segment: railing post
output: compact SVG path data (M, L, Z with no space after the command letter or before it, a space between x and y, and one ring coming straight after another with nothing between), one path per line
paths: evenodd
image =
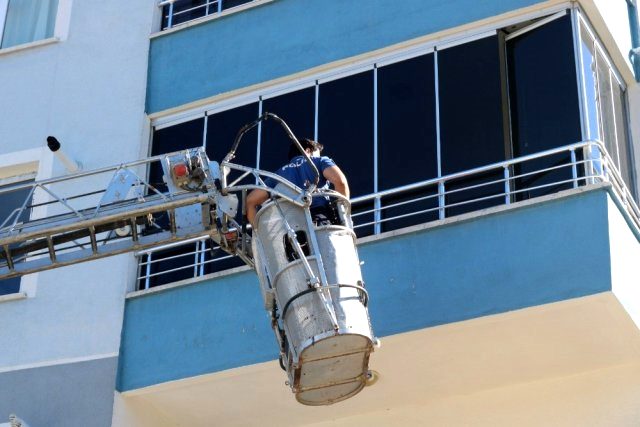
M203 276L204 274L205 260L206 252L207 252L206 248L206 244L207 244L206 240L204 240L199 242L200 244L201 250L200 257L199 276Z
M608 158L601 157L601 163L602 173L601 171L602 177L602 182L605 182L610 181L609 176L609 171Z
M445 186L443 181L439 181L438 184L438 197L439 215L439 219L441 220L445 218Z
M575 148L571 148L570 151L572 169L573 189L578 187L578 179L577 172L576 157Z
M509 166L504 166L504 171L503 169L504 176L505 204L509 205L511 196L510 193L510 179Z
M194 271L193 278L198 277L199 266L200 248L200 243L198 240L195 245L194 264Z
M222 1L224 0L218 0L217 7L217 12L220 13L222 12Z
M374 200L374 234L377 234L376 235L381 233L381 222L380 224L381 216L381 199L378 195Z
M168 17L167 28L172 28L172 21L173 15L174 3L172 0L169 5L169 10Z
M149 289L150 285L150 273L151 267L152 253L148 253L147 256L147 260L145 276L145 285L144 289L146 290Z

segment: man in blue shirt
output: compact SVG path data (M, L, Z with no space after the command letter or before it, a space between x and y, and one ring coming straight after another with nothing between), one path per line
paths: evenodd
M322 145L310 139L302 139L300 142L305 151L310 157L320 174L318 188L325 186L327 182L331 183L336 191L349 198L349 187L345 176L338 166L328 157L320 155ZM275 173L303 189L307 188L313 183L315 176L313 170L303 155L301 155L296 145L292 144L289 150L289 163L278 169ZM246 198L247 212L247 218L253 226L258 206L268 200L270 192L260 189L254 189ZM328 207L328 200L322 197L314 197L311 206L312 211L319 212ZM274 179L266 179L265 184L273 189L277 183Z

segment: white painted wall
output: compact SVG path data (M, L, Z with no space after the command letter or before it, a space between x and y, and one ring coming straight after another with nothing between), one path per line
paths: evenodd
M612 290L638 327L640 327L640 287L637 270L640 253L640 241L632 232L615 203L610 198L608 208L611 262Z
M157 2L152 0L130 2L126 0L61 0L60 21L68 20L68 26L55 29L61 40L25 49L0 50L0 159L10 159L15 152L27 153L24 162L38 162L39 179L65 174L65 170L44 147L47 135L56 135L69 156L81 162L86 170L137 159L146 155L149 127L144 111L149 40ZM0 371L114 355L118 353L126 287L132 285L137 264L131 254L27 276L24 280L30 298L0 303L0 342L6 343L0 353Z

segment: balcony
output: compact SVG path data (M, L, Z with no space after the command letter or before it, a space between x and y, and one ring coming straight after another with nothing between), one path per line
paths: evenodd
M496 394L514 399L549 393L540 413L553 417L553 396L563 387L580 392L591 383L615 380L623 394L631 391L639 373L640 339L633 270L640 253L637 209L604 147L597 141L588 141L398 189L398 193L435 188L433 213L445 212L442 219L361 238L359 246L365 280L371 298L370 313L375 333L383 338L383 347L372 356L371 367L381 375L377 384L331 411L331 419L355 417L354 421L387 416L372 409L384 406L392 413L423 413L427 401L433 418L448 404L472 405L469 414L487 414ZM254 273L244 268L130 294L126 303L118 386L123 412L163 407L166 413L184 413L193 425L205 425L209 416L229 423L240 419L257 424L266 417L276 423L329 420L327 413L302 411L283 384L284 375L277 366L277 350L262 305ZM463 186L448 190L449 183L498 170L503 177L483 184L503 189L472 200L452 199L450 194L463 194ZM360 225L380 230L385 221L424 214L423 208L393 216L383 214L385 193L376 193L355 203L374 203L381 207L366 214L378 219ZM566 162L523 173L518 166L532 159L566 153ZM494 206L450 216L451 208L483 202L491 198L501 201ZM532 172L545 176L564 167L570 173L546 181L524 180ZM262 416L251 419L240 408L249 403ZM526 192L537 197L525 200L517 196ZM585 406L576 411L588 415L590 408ZM521 182L536 182L528 187L518 187ZM597 396L607 398L603 388Z

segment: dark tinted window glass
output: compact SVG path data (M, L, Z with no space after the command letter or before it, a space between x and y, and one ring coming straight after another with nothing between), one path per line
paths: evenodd
M263 112L269 112L275 114L285 121L297 138L313 138L314 132L315 108L315 86L300 90L263 101ZM284 165L288 159L287 155L291 141L281 125L273 120L262 121L262 131L260 153L260 168L269 171L273 171Z
M377 72L378 94L378 165L379 189L384 190L436 177L438 172L437 163L437 147L435 101L434 55L430 54L379 68ZM435 208L437 204L437 198L433 197L411 203L401 204L428 195L429 189L399 196L385 198L383 217L390 218ZM383 230L389 230L437 219L437 211L433 210L429 213L384 222ZM395 204L399 206L388 207Z
M151 156L168 153L184 149L198 147L203 145L204 123L204 117L191 121L154 131L152 145ZM163 189L162 170L161 166L158 162L154 162L152 169L150 170L149 181L152 185L158 185Z
M224 10L241 5L252 1L254 0L222 0L222 9Z
M324 154L334 159L345 174L348 180L352 197L368 194L374 192L373 177L373 91L373 71L369 71L341 79L321 84L319 92L318 121L318 139L325 147ZM371 221L374 216L367 214L353 217L356 225ZM373 227L361 227L356 229L359 236L372 233ZM365 209L371 209L373 205L368 206L360 205L354 207L354 215Z
M231 255L221 250L217 244L216 244L210 240L204 243L206 250L204 254L204 268L203 273L208 274L233 268L245 265L243 261L239 257Z
M141 277L139 285L140 289L158 286L195 277L197 272L195 264L198 260L196 253L196 243L192 243L160 251L154 253L149 256L143 257L143 262L148 264L141 264ZM147 283L146 276L150 276Z
M613 80L613 97L617 139L620 162L619 169L626 184L633 194L634 189L631 166L631 157L629 144L628 140L627 115L625 97L623 90L614 78Z
M7 220L5 227L10 227L17 218L17 222L29 221L31 200L29 196L30 188L0 194L0 224ZM0 295L9 294L19 292L20 288L20 277L10 279L0 280ZM18 209L22 207L28 196L26 209L18 216ZM3 266L7 263L3 256L0 261ZM19 183L16 183L0 188L4 188L19 185Z
M207 136L206 151L209 158L218 162L222 161L228 152L232 147L236 136L241 127L257 118L259 109L257 102L251 104L214 114L208 117L207 122ZM232 162L249 167L256 167L257 151L257 126L244 135Z
M613 102L612 83L608 65L601 53L597 51L596 56L598 87L598 103L601 116L601 121L603 132L603 141L608 152L613 159L615 164L618 165L618 156L616 127Z
M592 139L601 139L600 132L600 126L598 109L597 90L597 81L595 51L594 41L585 28L581 26L582 54L582 62L583 68L586 111L588 122L588 133L587 138Z
M490 164L504 160L505 154L502 115L499 48L497 35L443 50L438 53L439 99L441 140L442 174L446 175ZM446 191L450 193L445 200L448 205L459 204L447 210L447 215L454 215L502 203L502 198L494 198L468 203L472 200L489 197L502 191L503 184L487 184L501 178L500 174L489 174L482 178L464 179L447 185Z
M522 156L581 141L581 131L571 23L569 15L532 30L507 42L507 53L513 148L514 156ZM516 188L521 189L571 179L571 167L563 168L532 175L516 180ZM569 163L571 159L567 153L529 162L516 168L517 175ZM518 194L519 200L572 187L572 183L528 190Z
M257 118L260 105L256 102L209 116L207 123L207 153L210 159L220 162L226 155L231 148L237 134L241 127ZM245 134L236 152L236 156L231 162L244 166L257 167L257 146L258 128L256 127ZM236 257L232 257L219 249L210 250L210 242L206 242L207 250L205 256L204 274L207 274L242 265L242 261ZM240 174L236 172L230 172L227 183L231 183ZM242 212L242 198L239 194L239 201L238 212ZM246 184L253 181L248 178L241 183ZM241 215L237 214L236 221L241 222Z
M212 4L207 7L207 0L176 0L173 5L173 9L172 26L174 26L206 15L209 7L209 14L213 12L217 11L217 4ZM163 13L162 28L166 28L168 24L170 9L170 5L165 5L163 8Z
M151 156L177 151L183 149L198 147L203 145L204 125L204 117L191 121L154 131ZM152 273L180 268L193 263L192 257L178 256L168 260L152 264ZM151 287L180 280L190 277L188 267L172 273L155 276L151 280ZM161 191L166 191L166 186L163 182L162 168L160 162L154 162L151 166L149 173L149 183ZM152 233L169 229L169 218L166 212L154 214L154 222L156 226L147 228L144 233ZM166 251L168 255L164 255L164 251L158 254L156 258L175 255L194 250L194 244Z

